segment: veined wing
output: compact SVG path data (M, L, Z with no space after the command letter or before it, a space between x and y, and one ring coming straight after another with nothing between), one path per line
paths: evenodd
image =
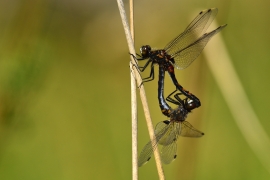
M198 39L197 40L186 47L175 52L173 53L175 54L171 54L171 57L173 57L175 61L175 64L178 69L183 69L189 66L200 54L206 45L212 37L228 25L223 25L208 33L206 33L203 35Z
M180 127L181 127L179 122L174 122L170 121L170 123L165 134L162 136L158 143L159 144L165 146L169 145L176 141L177 140L180 133ZM159 124L161 123L159 123L156 128L157 129Z
M179 135L186 137L200 137L204 135L205 134L196 129L189 123L187 121L179 122L161 121L163 122L158 123L155 129L155 144L153 144L151 140L145 145L139 156L138 162L138 166L140 167L149 161L152 155L154 150L156 149L158 144L164 145L161 151L161 157L162 161L164 164L168 164L173 161L176 157L177 146L176 142L178 138ZM173 129L171 128L174 127Z
M177 156L176 154L177 150L177 146L176 142L177 142L176 140L174 141L170 144L162 147L161 152L161 159L164 164L170 164Z
M184 31L184 32L179 35L166 45L164 49L165 49L167 53L171 55L180 50L183 49L198 39L201 35L205 33L206 30L209 26L215 17L218 11L218 9L216 8L211 8L213 9L208 9L200 12L197 16L187 27Z
M176 124L177 134L176 132L176 137L172 143L164 145L161 150L161 159L164 164L169 164L174 160L176 159L177 155L177 140L178 135L180 135L186 137L200 137L204 135L205 134L201 132L193 127L189 122L186 121L175 123L173 124Z
M155 143L153 144L154 143L150 140L144 147L139 156L138 161L138 166L140 167L149 161L152 155L154 150L156 149L158 144L160 140L167 132L170 127L170 121L163 121L158 123L155 129Z
M180 135L184 137L200 137L204 135L204 133L194 128L189 122L185 121L184 120L181 124L181 130Z

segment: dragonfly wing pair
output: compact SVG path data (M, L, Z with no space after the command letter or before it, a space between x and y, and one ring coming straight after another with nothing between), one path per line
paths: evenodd
M176 157L177 148L177 144L176 144L179 134L180 136L189 137L200 137L204 135L203 133L196 129L189 123L186 121L170 121L166 120L161 122L160 122L156 125L155 132L155 142L149 141L144 147L139 157L138 162L139 167L143 165L149 161L152 155L154 150L157 148L158 144L162 145L163 146L161 150L161 159L164 164L168 164L172 162Z
M223 25L212 31L208 33L205 33L207 29L215 17L218 11L217 7L211 9L205 10L200 12L198 16L190 23L183 33L182 33L175 38L164 48L167 54L169 54L175 61L175 65L177 69L184 69L190 65L200 54L208 42L211 38L212 37L224 28L227 26Z

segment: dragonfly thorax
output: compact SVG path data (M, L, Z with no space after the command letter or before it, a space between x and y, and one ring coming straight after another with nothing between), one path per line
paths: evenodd
M190 112L184 108L185 107L179 106L175 109L174 109L170 115L170 120L173 121L185 121L186 118L188 113Z
M145 45L141 47L140 50L142 58L146 59L149 58L154 64L158 64L163 67L165 71L168 71L170 67L173 67L175 63L174 58L173 58L168 54L167 53L164 49L156 50L152 50L150 46L149 45Z

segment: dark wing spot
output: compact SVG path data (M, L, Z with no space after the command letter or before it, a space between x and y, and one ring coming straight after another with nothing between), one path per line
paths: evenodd
M162 121L166 124L169 124L171 122L168 120Z

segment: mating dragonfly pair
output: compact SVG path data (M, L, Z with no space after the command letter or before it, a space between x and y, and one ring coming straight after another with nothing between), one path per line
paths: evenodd
M149 45L142 46L140 49L141 54L139 59L132 54L133 58L139 61L148 59L145 65L141 67L137 65L137 68L142 72L150 65L151 68L149 77L143 78L143 82L153 81L154 77L154 65L159 64L158 96L159 103L162 113L170 119L158 123L155 128L155 144L150 140L145 146L140 154L138 161L138 166L141 166L150 160L154 150L157 148L158 144L162 145L161 154L161 159L164 164L170 164L176 157L177 146L176 142L179 136L190 137L200 137L205 134L196 129L189 123L185 121L188 114L194 109L200 107L201 104L199 99L194 95L182 87L178 82L175 76L174 67L178 69L184 69L190 65L200 54L210 39L216 34L226 27L226 24L221 26L210 32L206 33L205 32L218 12L218 8L214 8L202 11L197 16L188 26L184 31L170 42L168 44L164 49L156 50L152 50ZM169 95L165 101L164 94L164 83L165 71L167 71L173 82L177 89ZM168 105L166 101L178 105L174 110ZM180 96L186 96L182 100ZM174 93L174 98L172 97ZM181 92L176 93L177 91Z

